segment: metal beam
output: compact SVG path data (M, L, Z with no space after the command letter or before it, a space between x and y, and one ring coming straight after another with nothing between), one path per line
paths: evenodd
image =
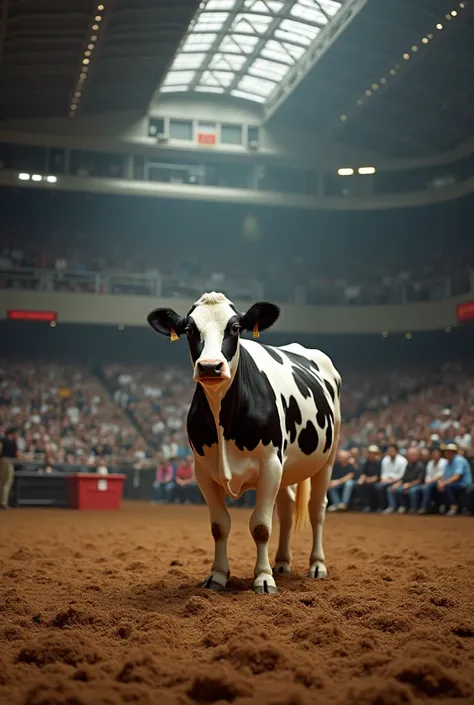
M9 0L2 0L2 10L0 24L0 65L1 65L3 57L6 33L8 18Z
M275 92L264 105L264 122L268 121L291 94L299 83L305 78L335 41L346 29L365 6L369 0L347 0L338 13L321 31L309 47L305 57L294 66L286 75Z

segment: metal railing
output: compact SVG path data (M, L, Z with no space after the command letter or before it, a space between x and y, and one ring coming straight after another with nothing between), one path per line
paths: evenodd
M451 275L425 279L393 282L389 284L370 283L353 286L320 283L315 285L294 285L288 282L267 282L233 278L161 275L158 271L144 274L115 271L68 271L23 267L0 270L0 289L6 289L48 292L61 292L149 296L171 298L198 298L204 291L215 290L221 291L233 300L252 301L265 299L301 305L380 305L410 303L426 301L439 301L474 292L474 270L466 269Z

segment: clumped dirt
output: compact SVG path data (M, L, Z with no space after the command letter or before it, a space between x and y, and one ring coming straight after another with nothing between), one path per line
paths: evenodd
M210 569L213 546L205 507L158 507L130 502L118 513L87 513L31 509L6 511L0 517L0 704L5 705L115 705L126 703L169 705L303 705L333 703L348 705L408 705L420 702L474 703L474 523L468 519L334 515L326 518L326 548L330 578L325 582L304 579L310 545L310 530L294 537L294 576L279 578L280 594L275 598L250 592L255 552L248 530L249 512L234 509L230 553L232 576L228 591L222 595L197 588Z

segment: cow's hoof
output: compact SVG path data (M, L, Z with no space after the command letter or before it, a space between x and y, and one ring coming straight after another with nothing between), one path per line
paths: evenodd
M202 582L201 588L211 590L217 592L224 591L226 586L222 584L216 580L215 581L212 575L203 583Z
M256 594L263 594L274 595L278 594L278 590L277 586L271 585L265 580L262 585L257 585L252 588Z
M308 577L312 579L327 579L328 575L326 567L322 565L316 565L309 568Z
M280 562L276 563L273 569L273 574L276 575L285 575L290 574L290 567L288 563L286 562Z

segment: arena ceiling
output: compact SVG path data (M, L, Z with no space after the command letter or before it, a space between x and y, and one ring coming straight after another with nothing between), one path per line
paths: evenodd
M118 110L145 110L157 86L167 71L176 50L199 4L199 0L69 0L0 0L0 119L66 116L75 112L97 113ZM71 111L72 104L78 106Z
M54 0L0 0L0 119L52 117L124 110L137 111L146 109L155 92L208 94L211 101L216 93L247 99L261 111L262 119L314 132L325 139L401 157L431 154L460 145L474 136L474 0L459 3L455 0L205 0Z

